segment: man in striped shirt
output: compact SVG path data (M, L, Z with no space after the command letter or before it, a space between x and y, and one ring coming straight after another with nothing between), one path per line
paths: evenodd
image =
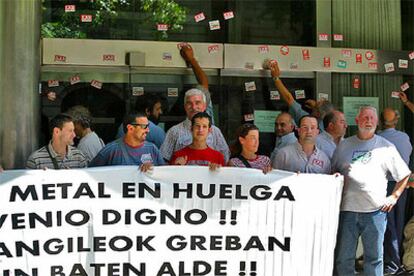
M52 134L52 138L49 144L34 152L30 155L26 163L26 169L60 169L83 168L87 166L87 161L83 153L74 147L73 146L73 140L75 136L73 120L72 117L66 114L59 114L50 121L50 129Z

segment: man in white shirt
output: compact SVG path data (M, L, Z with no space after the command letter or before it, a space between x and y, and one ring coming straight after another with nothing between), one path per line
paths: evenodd
M344 175L345 179L341 208L335 258L335 275L354 275L355 263L355 256L358 239L361 235L364 252L364 275L383 275L383 244L387 218L386 212L391 210L404 190L411 172L399 154L394 145L382 137L375 135L378 119L376 108L369 106L363 106L356 118L358 129L358 134L348 138L339 144L334 154L332 161L333 172L339 172ZM391 174L397 183L391 195L387 197L387 173Z
M165 140L160 149L162 155L165 160L170 161L173 153L188 146L192 143L191 120L194 115L200 112L204 112L207 106L205 94L199 89L194 88L189 90L185 93L184 104L184 108L188 117L184 121L174 126L167 132ZM213 125L207 139L207 145L211 148L222 153L225 159L225 163L229 161L230 153L229 148L219 128Z

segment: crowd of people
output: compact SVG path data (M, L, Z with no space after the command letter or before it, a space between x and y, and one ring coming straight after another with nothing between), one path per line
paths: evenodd
M144 173L154 166L171 165L190 165L209 166L210 170L218 170L224 166L259 169L268 174L273 168L297 173L342 174L345 180L343 191L335 256L335 275L354 275L357 243L361 237L364 251L363 267L365 275L383 275L384 271L393 274L402 271L402 253L403 231L406 221L404 211L407 198L406 187L413 182L408 165L412 149L408 135L396 129L399 117L398 111L385 107L380 116L374 107L362 105L355 119L358 128L357 135L345 138L347 124L343 113L327 101L316 102L311 100L307 104L313 109L309 115L295 99L280 78L280 72L277 62L270 62L269 67L275 85L283 99L289 107L289 112L282 112L275 119L275 147L269 156L258 154L260 130L254 124L244 123L237 130L235 143L229 146L219 128L214 124L207 78L197 63L191 45L181 45L181 55L192 68L201 86L186 91L184 99L185 120L169 129L166 133L157 124L162 111L161 99L155 97L143 98L133 114L128 114L119 129L116 140L106 145L91 128L91 115L82 107L73 107L65 114L59 114L50 121L51 141L45 146L31 154L26 165L28 169L64 169L118 165L137 165ZM408 100L406 94L400 93L401 101L414 113L414 104ZM78 147L72 146L75 136L81 138ZM383 130L375 134L380 120Z

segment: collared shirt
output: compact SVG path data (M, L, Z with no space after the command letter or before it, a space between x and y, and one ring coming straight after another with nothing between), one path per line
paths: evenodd
M283 136L279 137L276 138L275 147L271 154L270 158L273 164L274 161L277 154L280 149L290 144L296 143L297 141L297 139L293 131Z
M55 159L58 167L58 169L62 169L83 168L87 167L87 162L86 158L83 153L79 150L72 146L68 146L66 155L62 157L55 152L50 141L48 145L41 148L30 155L26 163L26 169L44 169L46 168L51 169L55 169L52 158ZM50 156L47 150L47 146L50 152Z
M331 172L331 164L329 159L327 155L322 151L315 146L313 153L308 158L301 145L298 141L296 143L288 145L278 151L275 159L273 168L278 169L285 170L293 172L312 173L316 173L327 174Z
M337 146L333 138L328 132L324 131L323 131L317 136L316 140L316 144L318 147L320 149L326 153L330 159L331 159ZM341 138L341 142L343 139L344 138Z
M412 147L409 136L405 133L397 130L394 128L388 128L378 133L378 135L383 137L393 144L395 144L394 145L406 164L408 165L409 164L410 156L412 152Z
M165 160L170 160L173 153L191 144L192 143L191 122L187 117L187 119L168 130L165 140L160 149L162 155ZM207 141L207 145L211 148L222 153L225 159L225 163L227 163L229 159L230 153L229 148L219 128L213 125L211 128L211 132L208 134Z
M370 140L361 140L355 135L346 139L339 144L332 159L332 164L333 172L338 172L344 175L345 180L342 198L341 211L364 212L372 212L378 210L384 205L387 192L387 174L389 173L397 182L402 180L411 173L408 167L401 157L393 144L381 136L375 135Z
M165 137L165 131L160 127L149 120L149 130L150 130L146 137L146 141L150 142L154 144L159 148L164 141ZM116 139L118 139L124 136L125 135L123 127L123 124L121 124L118 129L117 136L116 134Z
M303 110L300 104L296 101L295 100L289 108L289 112L292 116L297 126L299 123L300 118L306 115L309 115L309 113ZM324 130L323 122L322 120L318 120L318 126L321 131Z

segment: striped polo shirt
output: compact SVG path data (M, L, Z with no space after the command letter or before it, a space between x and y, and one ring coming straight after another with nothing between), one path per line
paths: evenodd
M29 157L26 163L26 169L42 169L46 168L50 169L54 169L54 165L52 159L53 158L55 159L58 167L58 169L64 169L83 168L87 167L87 162L86 158L82 152L74 147L69 145L66 155L62 157L55 152L50 141L49 144L32 153ZM49 154L46 147L48 147L50 152L50 156Z

